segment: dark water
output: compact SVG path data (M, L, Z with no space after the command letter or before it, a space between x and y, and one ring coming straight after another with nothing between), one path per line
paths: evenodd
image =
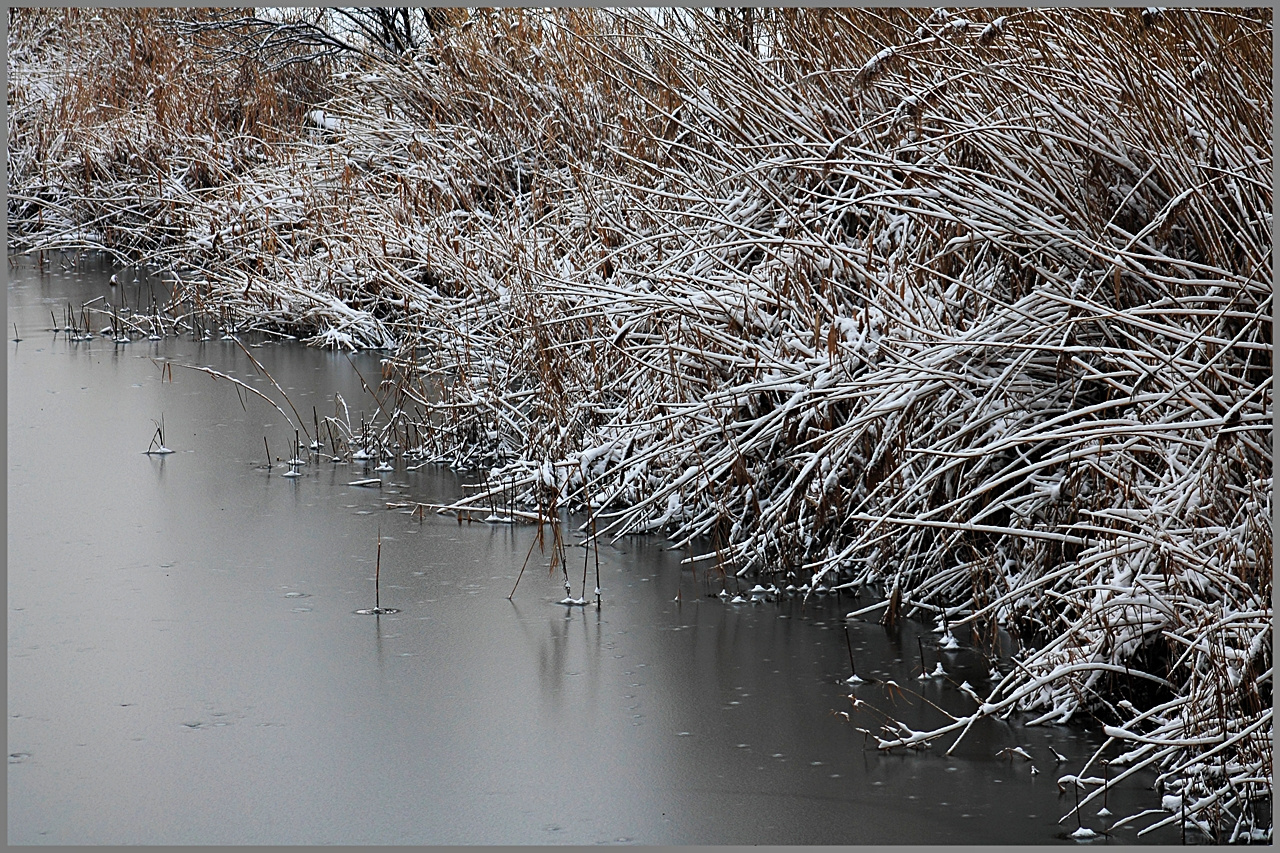
M842 615L858 604L846 596L743 605L709 597L658 539L628 538L600 551L604 609L559 607L564 588L536 547L513 602L507 598L533 541L533 529L414 518L387 502L444 500L459 493L456 475L430 466L381 474L381 490L346 485L373 473L355 465L311 464L294 480L263 470L263 435L281 458L294 434L281 415L256 397L242 403L230 383L188 369L162 374L161 361L212 366L270 392L234 342L65 340L49 316L111 291L106 267L40 272L20 258L10 264L8 359L8 841L25 843L576 843L700 844L1071 843L1055 778L1078 769L1097 739L1069 727L1021 729L991 722L949 758L943 746L917 754L879 754L854 727L878 728L875 712L852 712ZM284 341L252 350L303 412L332 413L335 391L358 413L375 409L351 367L378 376L377 356L325 353ZM872 622L848 626L861 671L892 679L955 711L968 701L943 680L920 684L915 626L891 633ZM942 715L906 695L870 683L857 696L922 728ZM1153 802L1149 779L1111 791L1109 808L1121 816ZM977 660L926 645L926 655L984 690ZM401 612L376 618L353 613L372 606L376 540L381 531L382 605ZM1016 743L1031 752L1040 774L994 753ZM172 456L143 455L162 416ZM1177 842L1176 830L1142 838L1122 828L1108 842ZM134 304L155 283L127 272L123 289ZM1073 761L1055 766L1050 745Z

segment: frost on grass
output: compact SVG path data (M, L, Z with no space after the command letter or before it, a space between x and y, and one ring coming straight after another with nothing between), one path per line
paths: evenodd
M1126 774L1150 767L1187 803L1188 823L1236 840L1270 832L1271 738L1272 87L1270 10L964 10L775 10L735 13L512 9L470 13L387 64L365 51L294 63L240 56L238 80L225 77L232 30L175 25L153 10L19 10L9 33L10 244L19 249L98 246L126 258L183 269L183 304L215 307L239 328L288 332L317 345L386 350L377 424L332 418L350 451L379 459L387 448L486 472L485 485L455 509L545 518L566 506L588 510L598 535L662 529L679 544L711 542L696 561L784 588L883 583L895 617L946 607L948 637L990 648L1002 629L1018 650L969 715L927 731L886 730L885 749L960 736L979 717L1023 712L1044 723L1095 716L1108 725L1106 754Z

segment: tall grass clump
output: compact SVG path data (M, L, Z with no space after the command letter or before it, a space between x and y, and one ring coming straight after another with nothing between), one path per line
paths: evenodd
M1223 840L1271 837L1272 20L1269 9L1136 10L513 10L457 12L413 49L377 61L362 53L305 65L259 91L286 92L290 127L200 185L151 164L133 176L97 166L108 123L49 112L70 83L53 75L34 31L55 12L23 12L10 38L10 222L20 248L93 243L181 267L191 293L248 326L288 328L322 345L387 349L380 427L428 458L487 469L490 484L457 506L479 508L517 491L529 506L588 506L601 535L662 530L716 570L800 586L883 589L887 616L924 615L993 654L1003 636L1015 650L974 710L927 731L885 730L884 750L955 741L979 718L1025 712L1038 724L1091 716L1107 727L1103 757L1128 774L1150 769L1201 830ZM167 138L163 123L114 113L136 142ZM119 53L90 68L88 85L104 87L127 61ZM1071 783L1100 786L1102 781L1086 766Z
M180 261L191 248L190 235L205 223L203 201L248 170L276 159L276 146L295 137L307 103L331 94L330 70L321 62L266 69L253 56L228 54L226 39L184 39L166 18L171 13L156 9L21 9L11 16L8 49L9 217L11 250L98 249L128 262ZM183 12L197 22L218 13L192 10Z

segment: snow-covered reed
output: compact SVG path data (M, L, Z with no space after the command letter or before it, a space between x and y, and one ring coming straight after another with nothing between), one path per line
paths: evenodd
M136 32L154 60L82 50L87 39L133 37L131 12L71 13L79 26L41 33L57 15L23 11L10 33L10 222L16 247L96 246L182 270L186 300L224 312L239 326L287 330L323 346L387 349L377 439L452 464L487 467L492 484L454 508L481 510L518 492L530 508L589 506L600 535L663 529L714 570L813 587L881 585L887 617L926 615L983 650L1010 636L1016 650L971 713L922 732L886 729L882 749L956 739L978 718L1024 711L1042 723L1089 715L1106 724L1111 765L1155 769L1197 827L1226 839L1271 826L1272 94L1269 10L778 10L726 13L516 9L473 13L397 61L291 65L270 74L242 60L243 83L197 103L170 100L217 78L193 43L148 17ZM121 91L110 110L100 107L82 92Z

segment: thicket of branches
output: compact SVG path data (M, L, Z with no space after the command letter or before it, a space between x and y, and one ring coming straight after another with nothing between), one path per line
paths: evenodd
M1188 819L1216 838L1270 837L1271 745L1272 90L1270 10L758 10L750 14L586 10L481 12L453 17L415 48L378 61L358 50L303 62L257 62L236 27L167 23L155 12L22 12L10 32L9 167L11 247L96 247L182 270L190 295L248 327L287 328L323 345L388 349L384 441L439 460L486 467L496 488L541 508L587 505L603 534L665 529L678 543L708 543L710 569L812 589L882 584L887 616L925 614L984 648L1004 629L1018 650L972 713L920 732L887 726L881 748L915 747L966 731L976 718L1024 710L1045 723L1088 713L1106 721L1111 764L1159 771L1161 788L1185 799ZM488 507L496 496L481 491L458 506Z

